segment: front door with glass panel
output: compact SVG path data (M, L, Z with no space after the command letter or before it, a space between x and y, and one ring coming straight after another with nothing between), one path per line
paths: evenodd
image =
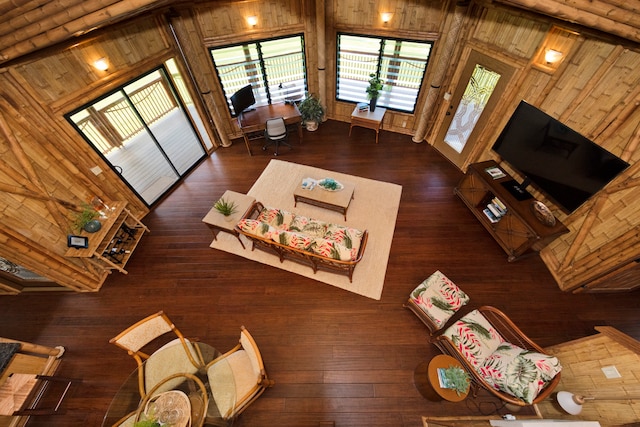
M205 155L205 150L186 113L184 105L163 67L145 75L68 116L70 121L103 157L122 177L147 205L154 203Z
M451 161L461 168L465 165L467 158L472 151L476 142L476 137L483 128L506 88L514 72L514 68L473 50L465 64L458 86L454 93L445 119L441 127L434 146Z

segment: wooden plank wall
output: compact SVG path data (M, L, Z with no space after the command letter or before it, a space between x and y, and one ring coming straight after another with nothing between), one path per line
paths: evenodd
M565 414L553 401L545 401L537 406L544 419L598 420L603 427L624 425L636 422L640 419L640 364L640 343L610 327L597 327L598 334L548 348L549 352L563 361L563 375L557 389L595 398L586 402L581 413L577 416ZM621 377L607 380L601 368L614 365Z
M196 82L191 88L193 97L212 118L211 134L220 136L222 146L240 142L238 128L229 113L207 49L215 46L298 33L304 33L310 92L323 89L328 118L347 122L354 105L335 101L336 35L338 31L435 41L431 64L444 61L446 69L439 99L429 118L421 116L433 67L428 68L426 81L417 103L416 115L388 112L384 122L384 130L413 135L421 119L429 121L425 140L431 144L449 106L441 95L455 90L458 67L473 49L516 67L515 79L480 136L480 143L468 162L482 161L492 157L490 147L520 99L526 99L630 162L633 166L604 192L568 217L555 208L554 212L572 231L545 248L542 257L563 290L572 290L630 260L640 258L640 240L634 232L640 223L640 211L635 203L640 199L638 145L640 138L640 49L637 44L529 12L487 2L468 6L459 39L452 52L443 53L439 42L452 21L453 2L410 0L318 0L318 7L324 5L325 15L318 17L314 0L250 0L241 2L226 1L183 3L87 34L72 41L31 54L0 70L0 95L7 132L0 134L0 185L37 191L45 199L29 198L4 191L0 193L3 215L0 221L0 255L74 290L98 290L104 278L76 260L64 259L67 211L51 200L51 196L77 204L96 194L105 200L127 200L135 213L144 215L146 208L65 121L63 115L174 57L183 70L191 70ZM556 70L539 62L545 47L561 48L566 55ZM90 63L104 56L111 65L105 73L95 70ZM317 25L324 25L326 38L324 45L317 41ZM327 70L318 73L321 44ZM379 15L383 12L393 12L392 20L384 25ZM258 16L258 25L250 28L245 17ZM105 171L96 177L89 169L96 165Z

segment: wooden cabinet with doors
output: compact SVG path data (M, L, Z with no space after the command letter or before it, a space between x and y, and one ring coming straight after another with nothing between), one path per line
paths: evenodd
M499 168L495 161L487 161L470 165L466 174L454 191L466 205L508 255L508 260L513 261L523 256L538 252L560 235L568 232L567 228L558 220L554 218L554 225L546 225L536 215L532 207L533 198L519 200L510 192L505 184L513 182L513 178L503 171L501 177L495 179L487 172L487 168ZM506 212L496 221L492 220L485 212L496 198L504 205Z
M126 208L126 202L121 201L114 203L104 218L100 220L102 227L96 233L89 233L83 230L80 236L88 238L88 246L84 248L69 248L64 255L68 257L82 258L97 268L109 272L116 270L126 274L125 266L141 239L143 234L150 231L143 223Z

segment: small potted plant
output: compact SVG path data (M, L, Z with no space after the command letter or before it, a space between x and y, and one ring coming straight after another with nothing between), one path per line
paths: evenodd
M98 231L101 227L101 223L96 219L101 215L98 211L94 209L94 207L86 203L82 203L80 211L76 213L75 218L73 225L75 229L79 232L83 229L88 232L94 232Z
M231 220L230 215L236 212L237 208L236 204L232 201L230 202L222 198L214 204L214 208L220 213L225 216L225 219Z
M453 389L458 396L467 392L470 384L470 378L467 372L459 366L450 366L447 368L438 368L438 375L442 388Z
M370 77L369 81L369 85L366 89L367 97L370 101L370 111L374 111L377 103L377 99L379 95L379 92L383 89L383 85L381 80L373 73L368 76Z
M312 131L316 130L324 115L325 111L318 98L312 94L306 93L305 99L301 101L298 107L303 121L307 130Z

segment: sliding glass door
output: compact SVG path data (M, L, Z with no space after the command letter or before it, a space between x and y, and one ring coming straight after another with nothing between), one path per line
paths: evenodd
M173 85L164 67L147 74L71 114L66 117L147 205L153 204L199 161L206 154L202 143L186 113L185 106Z

